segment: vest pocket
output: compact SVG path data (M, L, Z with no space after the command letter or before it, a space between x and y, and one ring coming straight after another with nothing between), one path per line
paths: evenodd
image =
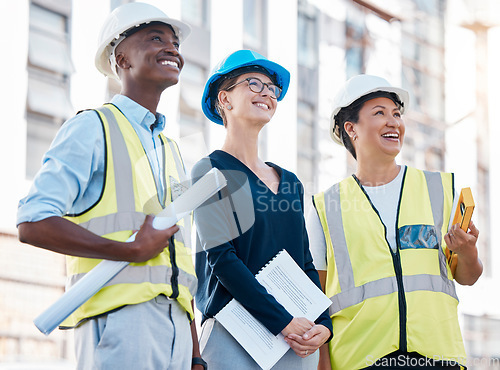
M438 249L439 246L436 229L434 225L409 225L401 227L398 231L400 243L400 247L402 250L407 249Z

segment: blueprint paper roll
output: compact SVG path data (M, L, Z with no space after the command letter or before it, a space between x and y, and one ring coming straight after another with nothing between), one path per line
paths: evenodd
M76 310L95 294L115 276L127 266L130 262L122 261L116 261L104 260L89 272L79 281L64 293L59 299L34 320L35 325L43 334L48 335ZM167 229L175 225L177 221L187 215L202 204L218 191L226 185L226 180L221 172L218 169L214 168L206 174L157 215L153 221L153 227L159 230ZM135 233L126 242L130 242L135 240Z
M71 288L64 293L56 302L34 320L35 326L43 333L48 335L62 323L69 316L95 294L108 282L117 274L130 263L123 261L115 261L103 260Z

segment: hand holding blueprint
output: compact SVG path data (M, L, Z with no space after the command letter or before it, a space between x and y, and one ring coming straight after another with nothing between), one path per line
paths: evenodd
M116 261L104 260L99 264L68 290L52 305L34 320L35 326L43 333L48 335L78 308L95 294L108 282L117 274L127 266L130 262L122 261ZM166 229L172 227L182 218L201 205L214 194L226 185L226 179L218 169L214 168L205 175L182 194L157 215L153 221L153 227L158 230ZM135 233L126 241L129 242L135 240Z

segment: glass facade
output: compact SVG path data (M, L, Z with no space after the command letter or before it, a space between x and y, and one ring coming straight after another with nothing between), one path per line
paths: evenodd
M329 138L328 132L333 93L347 78L360 73L380 74L409 91L411 95L410 109L405 118L407 132L400 162L430 170L444 170L446 149L445 76L446 17L450 2L443 0L297 0L288 2L297 7L296 20L270 11L274 0L237 0L243 21L236 32L239 39L228 44L252 49L267 56L281 46L270 42L275 32L281 32L280 37L293 37L286 29L296 31L296 58L282 61L293 68L292 83L289 96L296 96L296 114L290 124L296 134L297 151L291 154L296 161L296 168L288 168L296 173L309 194L325 189L324 183L332 184L335 178L353 173L356 162ZM41 159L61 124L75 113L70 97L70 78L74 71L70 50L72 17L80 16L72 13L72 0L29 0L29 39L26 65L28 89L21 98L26 100L26 106L22 108L26 118L26 178L30 180L40 167ZM176 112L172 115L176 122L170 122L166 133L177 135L187 169L208 152L212 124L202 113L200 103L203 87L210 71L214 47L212 39L222 43L232 30L219 26L217 35L212 35L212 22L222 22L234 15L224 14L216 0L175 0L182 19L193 28L188 42L182 45L181 51L186 61L179 85L175 87ZM486 354L500 359L497 331L498 318L466 316L464 338L472 358L479 359ZM43 295L46 304L52 303L62 290L62 280L40 284L35 281L22 281L6 264L5 274L12 274L15 285L3 284L8 296L32 283L31 296L38 300ZM269 140L276 140L276 133L264 128L259 146L261 157L265 158ZM4 326L23 320L23 326L32 325L28 317L37 316L30 310L22 319L12 315L4 315ZM95 12L106 12L130 0L111 0ZM16 339L0 338L0 347L15 353ZM40 358L50 351L60 358L69 357L65 350L44 349L35 351ZM114 80L108 80L107 98L119 92L120 84ZM13 233L9 239L9 254L20 249ZM46 261L58 267L58 278L63 275L64 260ZM401 18L386 17L389 12L401 14ZM32 265L39 263L36 256L28 261ZM42 284L50 293L40 293ZM28 337L33 348L37 342ZM489 367L471 366L471 370ZM155 1L155 5L162 6L164 2ZM18 270L31 268L24 264ZM14 257L5 255L4 262ZM18 302L28 303L23 296Z
M60 125L74 112L69 98L70 76L74 71L70 53L70 40L68 22L69 13L61 13L43 5L43 1L39 3L31 2L29 17L28 78L27 110L26 114L27 118L26 177L32 178L40 167L43 153L47 150Z

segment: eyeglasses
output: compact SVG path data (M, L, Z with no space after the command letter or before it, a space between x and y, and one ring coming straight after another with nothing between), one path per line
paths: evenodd
M226 88L227 91L244 82L248 82L248 86L251 91L255 93L261 93L264 89L264 85L270 92L270 97L274 99L278 99L280 97L282 90L277 86L273 84L264 83L259 79L254 77L252 78L247 78L230 86L230 87Z

